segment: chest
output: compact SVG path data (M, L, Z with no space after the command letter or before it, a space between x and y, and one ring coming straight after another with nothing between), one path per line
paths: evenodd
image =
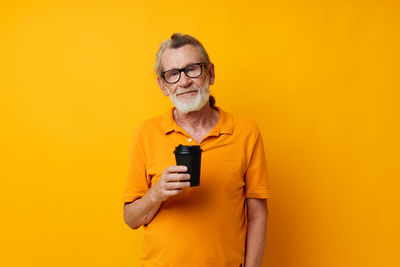
M189 129L184 129L190 136L193 140L195 140L197 144L201 144L200 143L207 135L212 129L210 128L211 129L206 128L208 129L201 129L197 130Z
M193 187L184 191L195 191L202 195L201 199L213 199L214 196L229 195L229 199L234 196L237 197L243 193L244 179L244 175L248 160L245 151L246 147L237 142L228 142L225 138L229 139L229 136L220 136L219 138L205 139L201 145L203 151L201 157L201 164L200 187ZM175 136L168 136L172 142L167 146L159 146L153 151L152 156L146 166L147 177L149 185L153 186L158 181L161 176L163 171L169 166L176 165L174 154L172 152L178 144L188 144L186 138L179 134L171 134ZM213 200L218 201L218 199Z

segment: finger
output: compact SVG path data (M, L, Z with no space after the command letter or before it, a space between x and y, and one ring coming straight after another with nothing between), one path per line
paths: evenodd
M190 180L190 174L175 173L171 173L167 175L165 180L167 181L165 182L173 182L183 180Z
M166 184L166 189L170 191L173 190L182 189L186 187L190 187L190 182L171 182Z
M187 167L188 166L180 165L178 166L170 166L165 170L166 174L170 173L174 173L185 172L188 170Z

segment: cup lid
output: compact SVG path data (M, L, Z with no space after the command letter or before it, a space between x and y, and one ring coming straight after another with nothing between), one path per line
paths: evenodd
M177 154L186 154L201 153L202 151L202 150L199 145L185 146L184 146L181 144L178 145L180 146L175 147L175 149L174 153Z

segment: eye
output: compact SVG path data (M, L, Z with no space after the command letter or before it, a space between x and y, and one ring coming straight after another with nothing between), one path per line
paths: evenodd
M199 70L199 66L197 65L191 65L187 67L185 71L187 72L185 73L193 73L198 71Z
M179 72L175 70L171 70L173 71L168 71L165 73L165 77L175 77L179 75Z

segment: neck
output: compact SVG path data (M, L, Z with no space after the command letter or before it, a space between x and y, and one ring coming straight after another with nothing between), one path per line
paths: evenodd
M201 109L197 111L193 111L185 114L178 111L178 109L174 108L174 118L178 125L184 128L189 128L195 130L199 128L209 128L215 125L219 118L219 112L215 109L211 108L208 102Z

